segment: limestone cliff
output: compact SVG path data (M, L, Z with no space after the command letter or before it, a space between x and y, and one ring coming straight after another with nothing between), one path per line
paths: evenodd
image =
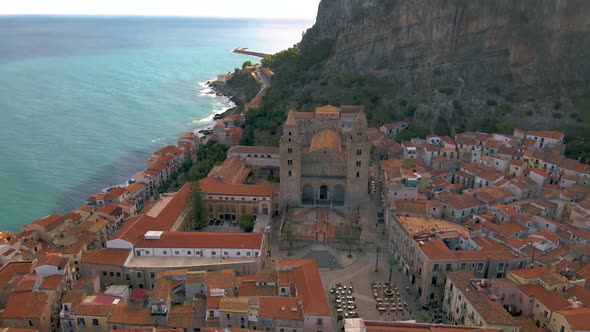
M304 50L326 39L335 40L334 48L324 67L327 72L365 72L397 80L412 90L451 84L456 87L498 86L525 87L547 89L564 88L573 83L586 85L590 79L590 1L584 0L321 0L315 25L307 31L301 43Z

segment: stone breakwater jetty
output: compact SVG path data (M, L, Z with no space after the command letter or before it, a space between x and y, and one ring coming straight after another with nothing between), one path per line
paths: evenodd
M248 50L248 48L242 47L238 47L233 50L233 53L237 53L242 54L254 56L263 58L269 54L258 52Z

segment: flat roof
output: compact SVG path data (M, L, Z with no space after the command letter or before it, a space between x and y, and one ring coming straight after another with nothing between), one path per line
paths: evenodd
M238 264L255 263L258 261L254 258L220 258L192 257L188 256L184 257L180 256L141 256L139 257L134 257L124 266L129 267L144 268L142 267L159 268L187 268L203 266L221 265Z

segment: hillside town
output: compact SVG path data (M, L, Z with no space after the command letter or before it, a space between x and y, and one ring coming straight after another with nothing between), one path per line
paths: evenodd
M311 112L288 111L278 146L238 146L245 121L243 113L220 118L204 138L190 132L179 137L177 144L160 148L147 160L146 169L134 175L128 185L113 187L88 197L85 204L65 214L53 214L26 224L18 234L0 234L0 331L312 331L532 331L570 332L590 330L590 167L565 156L565 133L515 129L512 134L463 132L452 137L435 135L398 141L410 125L406 120L369 128L364 105L322 106ZM162 186L189 161L198 162L197 151L211 142L228 146L226 159L197 181L184 183L177 191L161 192ZM207 224L195 228L191 200L194 189L200 190ZM253 218L251 229L240 227L241 220Z

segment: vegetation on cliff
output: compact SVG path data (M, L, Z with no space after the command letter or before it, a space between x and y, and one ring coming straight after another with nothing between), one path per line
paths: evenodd
M241 68L243 69L235 68L233 75L228 79L226 83L226 87L232 91L234 91L233 95L239 95L239 101L243 103L248 101L255 97L260 89L261 85L254 77L252 73L253 71L252 69L246 68L246 63Z
M366 6L348 6L339 2L321 1L316 24L304 36L302 42L289 49L264 58L262 63L276 73L259 109L248 110L242 144L278 145L281 125L289 108L307 112L322 104L358 104L365 105L370 126L402 119L410 120L416 132L449 135L468 130L477 131L511 133L514 128L564 130L568 140L567 155L590 162L590 110L590 94L586 65L575 71L571 64L584 61L586 48L569 51L561 48L549 56L545 52L548 44L558 47L561 40L577 40L582 45L588 44L589 36L575 29L555 31L551 38L542 38L531 32L531 28L548 29L543 23L544 14L575 22L575 12L554 12L553 6L522 6L516 2L500 1L481 7L466 1L456 1L452 3L459 11L451 10L435 0L420 0L413 4L415 17L400 17L409 14L391 3L387 11L379 8L389 2L377 0ZM437 30L441 33L420 39L421 34L398 36L408 29L403 22L414 22L411 28L430 33ZM431 18L433 6L442 10L437 20ZM483 17L487 19L469 21L471 25L464 23L475 17ZM434 29L435 24L440 24L446 28ZM453 20L458 11L462 16ZM563 61L564 56L572 61Z

